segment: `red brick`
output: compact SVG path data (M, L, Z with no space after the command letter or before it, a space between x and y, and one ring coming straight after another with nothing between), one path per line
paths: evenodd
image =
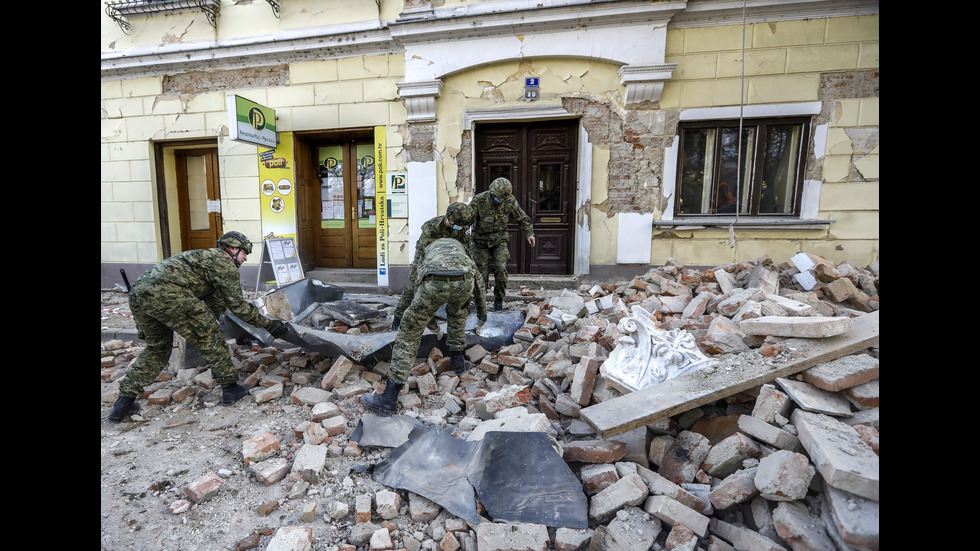
M622 442L610 440L581 440L571 442L565 445L563 458L566 462L577 461L587 463L613 463L621 459L625 456L627 449L626 444Z
M328 390L332 389L339 385L353 366L353 361L341 355L334 363L329 370L323 377L321 384L321 388Z
M210 498L217 492L222 484L222 480L214 472L210 472L205 475L191 482L184 490L185 495L194 502L200 502Z

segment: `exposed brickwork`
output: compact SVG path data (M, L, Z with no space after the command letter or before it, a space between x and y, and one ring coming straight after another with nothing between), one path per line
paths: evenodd
M454 157L457 164L457 171L456 188L466 197L470 198L475 195L473 171L472 146L472 132L467 129L462 133L460 149L459 153Z
M407 126L404 136L404 143L403 150L407 157L406 162L426 162L434 160L434 145L436 138L436 126L432 123L414 123Z
M822 101L841 99L864 98L879 97L879 77L880 71L874 70L867 71L856 71L825 73L821 74L819 96Z
M191 72L165 76L163 82L163 96L174 96L182 94L196 94L233 89L257 88L287 85L289 80L289 69L288 65L259 67L231 70L205 71Z
M631 110L626 112L625 119L607 104L583 98L563 98L563 105L569 112L582 115L582 124L588 132L590 142L595 145L608 147L610 151L608 170L608 195L605 209L608 215L624 212L651 212L661 196L663 160L664 148L676 131L677 114L673 112L654 110Z

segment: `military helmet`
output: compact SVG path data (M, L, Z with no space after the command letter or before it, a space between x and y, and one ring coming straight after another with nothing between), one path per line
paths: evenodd
M460 202L453 202L447 209L447 216L451 223L461 226L466 227L472 224L474 217L473 209L467 204Z
M489 190L494 196L502 200L508 199L512 194L512 183L506 178L500 177L491 182Z
M245 250L246 254L251 254L252 250L252 243L241 232L235 231L230 231L221 236L217 241L218 246L239 248Z

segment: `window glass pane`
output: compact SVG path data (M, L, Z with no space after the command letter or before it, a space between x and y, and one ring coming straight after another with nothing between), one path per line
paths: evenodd
M797 179L802 125L770 125L767 132L763 166L762 185L759 212L763 214L789 214L794 212L795 186Z
M706 214L710 212L710 193L712 188L711 181L714 170L713 168L715 129L689 129L683 133L683 154L681 175L679 187L677 211L680 214Z
M736 200L740 205L739 213L748 213L751 195L748 191L752 172L751 161L754 157L752 153L756 129L743 127L741 145L741 164L738 160L739 156L738 127L722 129L722 154L715 212L720 214L729 213L735 213ZM741 169L741 179L737 176ZM740 189L735 188L740 185Z
M343 154L341 146L326 146L318 148L319 170L319 175L321 183L321 228L345 228L344 186L343 175Z
M358 228L376 228L376 207L375 203L376 189L375 181L374 148L372 144L361 144L356 146L357 166L357 210Z
M206 156L202 155L185 155L186 165L186 174L187 178L190 228L193 231L208 231L210 224L207 203L208 199L207 190L207 183Z
M555 163L553 164L543 164L539 165L538 184L538 198L537 211L562 211L561 182L561 163Z
M511 175L511 165L493 165L489 167L489 180L486 182L489 190L489 184L499 177L507 178L513 184L513 179Z

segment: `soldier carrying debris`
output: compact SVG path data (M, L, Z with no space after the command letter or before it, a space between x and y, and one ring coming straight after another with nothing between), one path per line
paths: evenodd
M422 225L421 234L416 243L415 254L411 267L408 284L402 293L398 304L394 312L394 318L391 329L398 330L402 316L414 299L417 282L417 270L426 249L433 241L442 238L453 238L463 244L468 253L471 247L470 232L470 227L473 221L473 211L466 203L454 202L448 207L445 215L432 218Z
M508 243L510 238L507 229L508 220L513 217L521 228L532 248L536 245L531 219L521 208L512 194L512 184L507 178L499 177L490 184L489 190L476 195L470 203L475 216L472 244L472 256L478 266L484 283L488 283L491 266L494 276L494 309L498 311L502 309L502 304L508 282L507 263L510 256Z
M275 338L287 333L287 325L278 320L264 317L255 306L244 299L238 270L251 252L252 244L241 232L231 231L217 239L217 248L191 250L176 254L154 266L135 281L130 292L129 302L139 337L147 343L120 384L120 395L107 418L111 422L118 422L128 416L139 412L139 405L135 400L145 387L153 382L167 363L172 352L174 331L179 334L198 351L210 367L216 381L222 388L222 405L232 405L249 392L247 386L239 384L227 344L217 320L227 309L249 324L267 329Z
M361 400L366 407L382 415L393 415L397 408L397 397L406 381L417 356L422 333L429 321L441 305L445 304L448 321L448 333L447 342L454 371L459 375L465 371L463 352L465 345L465 326L471 298L475 301L477 313L481 325L487 320L486 303L483 284L476 266L463 245L454 238L441 238L432 242L425 250L417 266L417 285L412 303L405 311L393 348L386 386L384 392L365 395Z

